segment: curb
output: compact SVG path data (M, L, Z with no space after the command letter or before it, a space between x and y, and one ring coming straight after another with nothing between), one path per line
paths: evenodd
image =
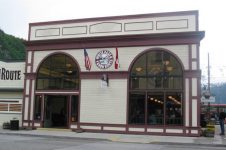
M14 133L4 132L0 132L1 135L13 135L18 136L35 137L51 138L64 139L69 139L82 140L99 141L117 142L124 143L129 143L146 144L163 145L183 145L192 146L190 145L196 146L200 146L217 147L226 147L226 144L211 144L193 143L188 143L170 142L154 141L148 142L130 141L126 141L122 139L114 139L108 138L110 139L105 138L105 139L100 138L96 138L80 137L63 136L49 135L32 134L20 133Z
M93 138L79 137L61 136L51 135L42 135L34 134L18 133L6 133L6 132L4 133L0 132L1 135L12 135L19 136L34 137L38 137L51 138L66 139L70 139L83 140L98 141L111 141L107 139L96 138Z

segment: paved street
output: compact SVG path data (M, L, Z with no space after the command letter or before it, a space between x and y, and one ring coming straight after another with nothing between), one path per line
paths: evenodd
M37 137L31 136L27 136L7 135L0 135L0 150L167 150L193 150L191 149L198 150L214 150L212 149L219 150L225 150L225 147L215 146L216 147L200 145L184 144L157 144L159 143L153 144L146 144L130 143L112 142L104 140L86 139L54 138Z

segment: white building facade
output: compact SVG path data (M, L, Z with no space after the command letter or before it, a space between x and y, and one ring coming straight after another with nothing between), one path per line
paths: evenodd
M25 71L25 86L23 104L23 126L35 128L56 128L61 127L73 129L82 129L88 132L102 132L165 135L200 136L199 116L200 106L200 85L201 71L199 65L199 44L205 33L198 29L198 11L187 11L185 12L177 12L123 16L84 19L59 21L35 23L31 23L29 27L29 39L26 44L27 48L27 57Z
M1 126L6 122L10 122L10 120L15 120L13 119L19 120L20 126L22 125L22 108L23 96L24 82L24 78L25 62L23 61L0 61L0 126Z

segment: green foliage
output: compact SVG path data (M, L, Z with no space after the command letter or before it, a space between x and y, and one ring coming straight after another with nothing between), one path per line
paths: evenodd
M0 59L5 60L25 60L25 45L23 43L23 39L18 38L11 35L9 35L5 33L0 29Z

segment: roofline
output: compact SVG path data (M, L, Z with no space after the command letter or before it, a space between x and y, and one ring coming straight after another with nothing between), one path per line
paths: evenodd
M96 21L113 20L131 19L143 18L158 17L176 16L187 15L196 15L198 18L198 10L191 10L187 11L181 11L169 12L157 13L139 14L130 15L114 16L103 17L85 18L79 19L63 20L53 21L41 22L37 22L31 23L29 24L30 28L32 26L49 25L58 24L77 23L88 22Z

